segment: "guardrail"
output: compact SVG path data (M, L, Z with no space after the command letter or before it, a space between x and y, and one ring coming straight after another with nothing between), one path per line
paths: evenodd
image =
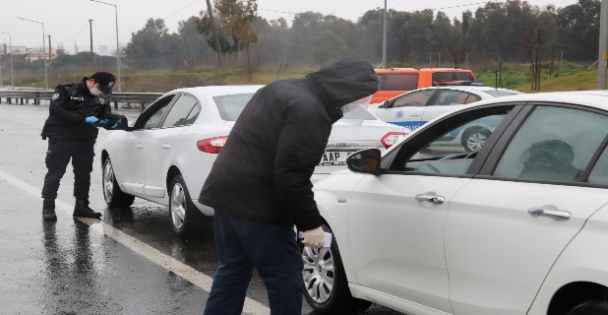
M29 104L32 100L34 105L40 105L42 101L49 101L54 91L30 90L0 90L0 104L4 98L7 104L22 104L20 105ZM164 93L144 92L114 92L112 95L112 102L114 105L114 109L118 109L121 104L126 105L125 107L131 108L131 104L137 104L141 106L141 112L145 109L146 104L151 103Z

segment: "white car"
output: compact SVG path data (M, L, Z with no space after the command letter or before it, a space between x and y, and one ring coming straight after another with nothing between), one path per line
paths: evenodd
M349 170L337 172L316 183L315 198L325 223L324 229L334 235L330 248L316 249L301 247L304 261L303 284L306 299L315 311L322 314L345 314L363 310L374 302L408 314L502 315L608 315L608 250L603 249L608 242L608 102L608 91L575 91L516 95L482 101L446 114L413 132L403 141L382 153L374 148L352 154L347 161ZM500 122L479 151L469 152L460 146L444 146L440 138L463 126L491 118Z
M370 112L374 113L381 120L414 130L427 123L431 120L447 112L466 106L471 103L492 98L511 95L522 94L517 91L508 89L483 86L438 86L415 90L405 93L369 108ZM477 151L485 142L496 126L496 120L489 119L465 126L444 136L445 145L460 145L470 152Z
M104 142L101 157L103 168L103 192L106 203L110 206L130 206L137 197L169 207L173 229L179 236L186 237L199 230L198 221L213 214L213 210L197 202L198 195L217 155L221 150L234 123L248 101L261 85L243 86L214 86L177 89L161 96L143 112L127 131L113 131ZM338 169L344 169L347 155L364 148L372 147L384 149L405 136L410 130L383 122L362 108L358 111L350 113L334 125L325 155L315 171L314 180L319 179Z

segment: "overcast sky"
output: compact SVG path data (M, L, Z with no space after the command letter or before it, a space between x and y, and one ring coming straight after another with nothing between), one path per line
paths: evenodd
M76 45L80 51L90 51L90 35L89 20L92 19L94 49L100 45L106 45L109 51L116 51L116 23L114 6L93 2L89 0L63 0L59 1L39 0L0 0L11 4L2 6L0 21L0 44L9 44L9 36L2 33L11 33L13 46L42 47L42 24L18 19L18 17L44 23L45 41L48 50L48 35L51 35L51 43L53 47L60 45L69 52L74 52ZM121 47L129 42L133 33L143 28L148 18L163 19L170 32L177 32L178 22L185 20L192 16L198 16L201 10L206 9L206 0L101 0L116 5L118 14L118 33ZM333 15L355 21L367 11L377 8L384 8L385 1L381 0L258 0L258 14L268 19L277 19L283 16L290 24L296 13L311 11ZM491 1L477 0L387 0L387 8L402 11L414 11L426 9L440 10L452 17L460 17L463 11L476 9ZM577 3L577 0L527 0L529 4L541 7L551 4L561 7Z

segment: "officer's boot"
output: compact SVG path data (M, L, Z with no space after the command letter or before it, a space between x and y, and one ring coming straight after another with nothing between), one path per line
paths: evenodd
M45 221L56 221L57 219L55 211L55 201L52 199L44 199L43 202L43 208L42 213L44 222Z
M97 212L96 212L89 207L89 201L87 200L76 200L73 216L76 217L101 218L101 213Z

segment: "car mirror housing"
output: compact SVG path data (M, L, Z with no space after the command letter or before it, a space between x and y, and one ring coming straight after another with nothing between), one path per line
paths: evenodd
M389 102L388 100L386 101L382 104L377 107L379 108L388 108L389 106Z
M381 151L376 148L372 148L359 151L352 154L346 159L346 163L348 167L348 169L354 172L371 174L378 175L380 174L381 156Z

